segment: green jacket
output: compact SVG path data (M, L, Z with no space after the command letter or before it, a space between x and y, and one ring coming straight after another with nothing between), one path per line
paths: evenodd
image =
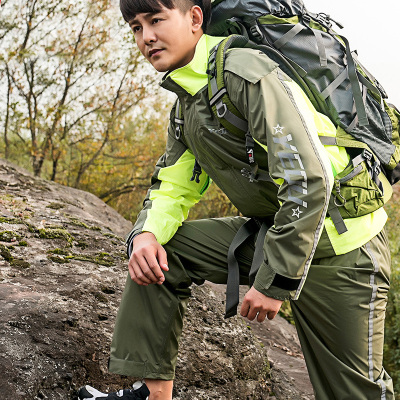
M261 171L272 177L271 181L250 182L241 172L248 164L244 138L240 139L223 128L209 107L206 70L209 50L222 39L203 35L197 46L194 59L186 66L166 75L160 85L177 94L181 104L184 118L184 133L182 138L176 139L175 108L171 112L166 151L159 160L143 208L128 239L143 231L152 232L161 244L167 243L188 215L189 209L199 200L210 184L210 178L219 186L243 215L248 217L273 218L274 224L266 234L264 249L265 260L256 276L254 287L266 295L279 299L298 298L305 281L312 259L342 254L362 246L382 230L387 218L384 208L362 217L346 219L347 232L339 236L327 212L334 175L343 170L349 161L346 149L336 146L323 146L317 135L336 136L336 129L329 119L316 111L299 86L280 70L278 65L261 52L251 49L231 49L227 56L224 74L230 99L248 121L251 133L256 142L255 157ZM297 283L298 290L291 292L284 287L274 286L271 282L282 281L281 277ZM190 181L195 160L203 167L200 182Z

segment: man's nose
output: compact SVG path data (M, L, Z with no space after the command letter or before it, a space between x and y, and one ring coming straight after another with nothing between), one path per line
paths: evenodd
M149 26L150 27L143 27L143 40L146 45L153 43L156 41L156 36L153 28Z

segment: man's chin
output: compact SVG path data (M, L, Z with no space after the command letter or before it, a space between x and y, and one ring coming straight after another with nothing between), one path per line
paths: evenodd
M157 65L157 63L151 65L155 68L156 71L161 72L167 72L169 70L168 66L162 65Z

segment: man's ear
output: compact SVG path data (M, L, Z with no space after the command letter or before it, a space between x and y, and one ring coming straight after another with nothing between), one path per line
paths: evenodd
M191 15L192 23L192 32L195 33L202 29L203 19L203 13L200 7L198 6L193 6L190 11Z

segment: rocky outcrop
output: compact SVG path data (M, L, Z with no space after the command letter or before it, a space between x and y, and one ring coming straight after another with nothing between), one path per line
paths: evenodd
M0 159L0 392L5 399L74 399L79 386L89 383L103 390L116 390L132 383L132 378L111 375L107 371L107 362L114 321L127 273L127 262L123 237L132 225L95 196L88 193L35 178L25 171ZM263 334L254 335L262 325L254 326L237 317L227 320L223 319L223 289L213 286L205 285L194 290L194 296L189 307L177 370L176 386L174 395L176 400L191 399L311 399L310 387L297 387L296 376L285 370L285 365L279 365L276 354L273 367L268 359L268 352L282 351L282 355L300 363L300 371L304 366L298 346L293 344L291 326L281 319L283 325L272 334L272 324L266 325ZM305 368L298 382L304 381Z

